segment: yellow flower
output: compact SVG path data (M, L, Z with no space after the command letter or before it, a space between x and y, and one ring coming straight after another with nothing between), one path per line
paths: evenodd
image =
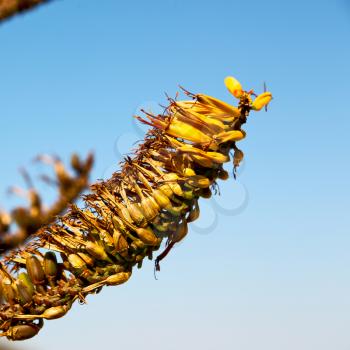
M256 97L256 98L253 102L251 108L254 110L258 111L260 110L270 102L272 98L272 94L269 92L264 92Z
M239 98L242 96L243 92L242 86L238 80L231 76L229 76L225 78L224 82L227 88L231 94L237 98Z

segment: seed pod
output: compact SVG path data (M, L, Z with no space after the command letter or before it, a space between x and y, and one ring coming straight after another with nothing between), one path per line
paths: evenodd
M197 220L200 214L200 208L199 210L198 200L194 200L194 203L187 218L187 222L189 223L194 221Z
M218 173L218 178L222 180L227 180L229 178L229 174L226 170L222 169L220 169Z
M133 203L129 200L127 196L124 188L122 186L122 189L120 193L126 205L129 214L133 221L138 226L144 226L148 223L137 203Z
M25 287L21 281L17 280L15 283L17 291L18 291L18 299L21 305L24 305L28 303L32 300L32 295L30 295Z
M145 187L150 191L152 191L152 187L148 180L146 178L141 171L137 171L137 176L138 180L142 182Z
M169 205L171 205L171 203L168 196L164 194L164 192L158 189L156 190L154 190L153 193L154 198L161 209L163 209L167 207Z
M172 197L174 192L172 191L171 187L167 184L163 184L159 186L158 189L160 191L166 196L169 198L171 198Z
M114 245L116 252L125 257L126 255L127 257L128 253L127 251L129 247L127 241L123 235L122 234L122 233L116 230L115 229L113 236Z
M146 199L147 199L149 204L157 213L157 215L160 210L161 209L154 197L150 195L148 195Z
M153 202L154 201L153 198L149 197L142 199L140 204L142 212L147 221L151 221L152 220L158 215L159 211L159 205L158 207L158 211Z
M211 183L209 179L204 176L200 175L194 175L196 176L192 176L187 179L187 183L191 186L199 188L205 188L209 187Z
M163 179L168 182L167 183L173 192L175 194L181 197L183 194L181 187L177 182L178 180L178 176L174 173L167 173L169 174L164 174Z
M119 203L117 203L115 202L121 217L126 221L130 223L134 222L133 221L133 219L131 217L127 207L125 207ZM112 217L112 221L116 220L115 219L115 217Z
M63 316L68 312L71 307L71 305L61 305L63 306L52 307L46 310L45 311L41 316L43 318L48 320L57 319Z
M173 242L178 242L180 241L187 235L188 231L188 226L186 220L182 220L182 221L180 224L179 223L175 232L171 237Z
M145 249L146 247L145 243L144 243L139 239L134 240L130 245L130 249L131 248L136 251Z
M156 246L159 244L159 240L154 233L150 227L146 227L148 228L138 228L135 230L138 236L141 240L143 242L148 245Z
M200 194L201 197L208 199L212 196L212 192L211 192L210 188L206 188L202 189L202 190Z
M191 160L202 167L207 168L215 168L216 165L215 164L211 159L204 157L200 155L191 154L190 157Z
M18 297L16 288L13 284L10 278L6 277L4 277L2 281L2 289L5 300L11 305L14 305L16 302Z
M143 225L146 223L146 219L138 205L139 204L133 203L129 203L127 206L129 214L133 221L138 225Z
M16 286L18 293L19 300L22 305L24 305L32 301L32 297L34 293L34 286L31 281L27 273L21 273L16 281Z
M44 284L45 280L45 274L43 269L41 263L37 257L33 255L27 257L26 262L26 268L30 278L32 282L36 285L40 285Z
M163 174L163 180L168 181L171 183L176 182L179 178L177 174L172 172L173 173L167 173Z
M123 206L122 206L118 209L120 209L121 215L127 222L132 223L133 221L127 208Z
M137 262L137 268L141 268L143 263L144 256L139 254L140 255L136 255L134 260L135 262L136 264Z
M114 245L112 236L106 230L102 229L98 231L99 236L105 247L110 249L106 249L109 251L109 250L113 250Z
M86 243L85 248L88 253L97 259L106 261L111 262L112 262L108 256L104 248L97 244L90 241Z
M239 149L236 147L234 151L234 155L233 159L234 169L236 169L240 164L244 157L244 153Z
M132 220L130 221L125 220L121 217L115 216L112 217L113 230L117 230L124 231L126 230L126 228L125 224L132 224Z
M27 324L23 325L19 325L11 327L5 334L9 340L17 341L26 340L31 338L38 334L38 331L39 333L41 327L38 326L33 324Z
M160 208L159 206L153 197L144 194L138 184L133 180L131 180L131 182L137 193L137 194L141 200L140 205L141 210L145 217L148 222L152 220L158 215Z
M109 276L105 281L107 285L112 286L120 285L120 284L124 283L130 278L131 274L131 272L121 272L114 275Z
M177 206L170 205L165 208L170 214L177 217L181 215L182 213L187 207L186 203L182 203L182 204L176 207Z
M164 222L161 220L156 220L151 223L152 227L153 228L157 230L159 232L165 232L169 231L169 227L171 223L169 222L164 221Z
M186 184L187 185L191 188L191 190L187 190L185 191L184 189L183 194L183 198L187 200L191 200L196 196L195 193L194 189L191 185L190 187L186 182L184 185Z
M57 276L58 268L57 260L56 255L52 252L46 252L44 259L44 271L45 275L47 278L52 280L53 279Z

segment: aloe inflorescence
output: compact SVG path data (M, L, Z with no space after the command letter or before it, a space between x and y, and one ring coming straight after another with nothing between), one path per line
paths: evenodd
M242 128L251 110L260 110L269 103L272 97L268 91L256 96L253 91L245 91L236 79L229 77L224 80L227 88L239 101L236 107L205 94L195 94L182 90L191 100L179 101L170 98L163 114L154 115L145 111L137 119L151 127L133 155L124 159L119 172L115 172L110 179L90 185L90 193L83 196L84 206L80 208L72 203L68 212L38 229L22 247L3 255L0 267L0 331L0 335L12 340L22 340L35 336L43 326L43 320L50 320L64 316L76 300L84 302L87 295L97 293L102 287L122 284L130 278L134 266L141 267L145 257L153 259L153 253L160 248L162 241L166 240L166 248L155 260L155 269L160 270L160 262L177 242L181 241L187 234L188 224L199 217L199 197L209 198L218 179L228 179L228 173L222 166L233 158L234 174L244 154L235 144L246 136Z

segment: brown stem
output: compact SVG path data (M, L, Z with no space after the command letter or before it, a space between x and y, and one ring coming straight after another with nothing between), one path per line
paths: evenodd
M15 15L23 12L33 8L40 4L45 3L50 1L52 0L0 0L0 22L1 22Z
M168 254L173 247L176 242L170 242L169 244L161 254L156 258L155 263L155 271L160 271L160 261L164 259Z

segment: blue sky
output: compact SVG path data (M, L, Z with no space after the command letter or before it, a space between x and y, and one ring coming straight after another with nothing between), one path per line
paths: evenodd
M158 102L165 103L164 92L175 95L179 83L194 92L202 92L232 102L222 82L226 75L235 75L246 88L261 92L265 80L274 97L268 112L252 113L246 126L247 138L240 144L246 155L244 168L236 182L231 180L221 185L222 196L203 204L202 217L185 240L164 261L158 282L153 279L153 265L149 261L125 286L105 289L101 294L89 298L87 307L76 306L65 319L48 322L38 338L11 347L15 349L39 350L78 346L88 350L111 345L127 349L170 349L273 350L350 349L348 326L350 321L349 190L349 151L350 5L348 1L227 1L219 0L212 4L201 1L168 0L145 2L133 2L61 0L0 25L1 174L0 203L8 208L19 202L5 194L9 185L22 183L17 169L24 165L36 174L43 169L30 163L37 153L59 154L65 160L73 150L83 155L92 149L97 157L92 179L104 178L117 168L118 152L127 152L133 142L140 138L131 118L140 106L153 107ZM225 209L238 209L227 216L219 205ZM48 198L53 194L43 186ZM204 234L207 230L213 223L212 232Z

